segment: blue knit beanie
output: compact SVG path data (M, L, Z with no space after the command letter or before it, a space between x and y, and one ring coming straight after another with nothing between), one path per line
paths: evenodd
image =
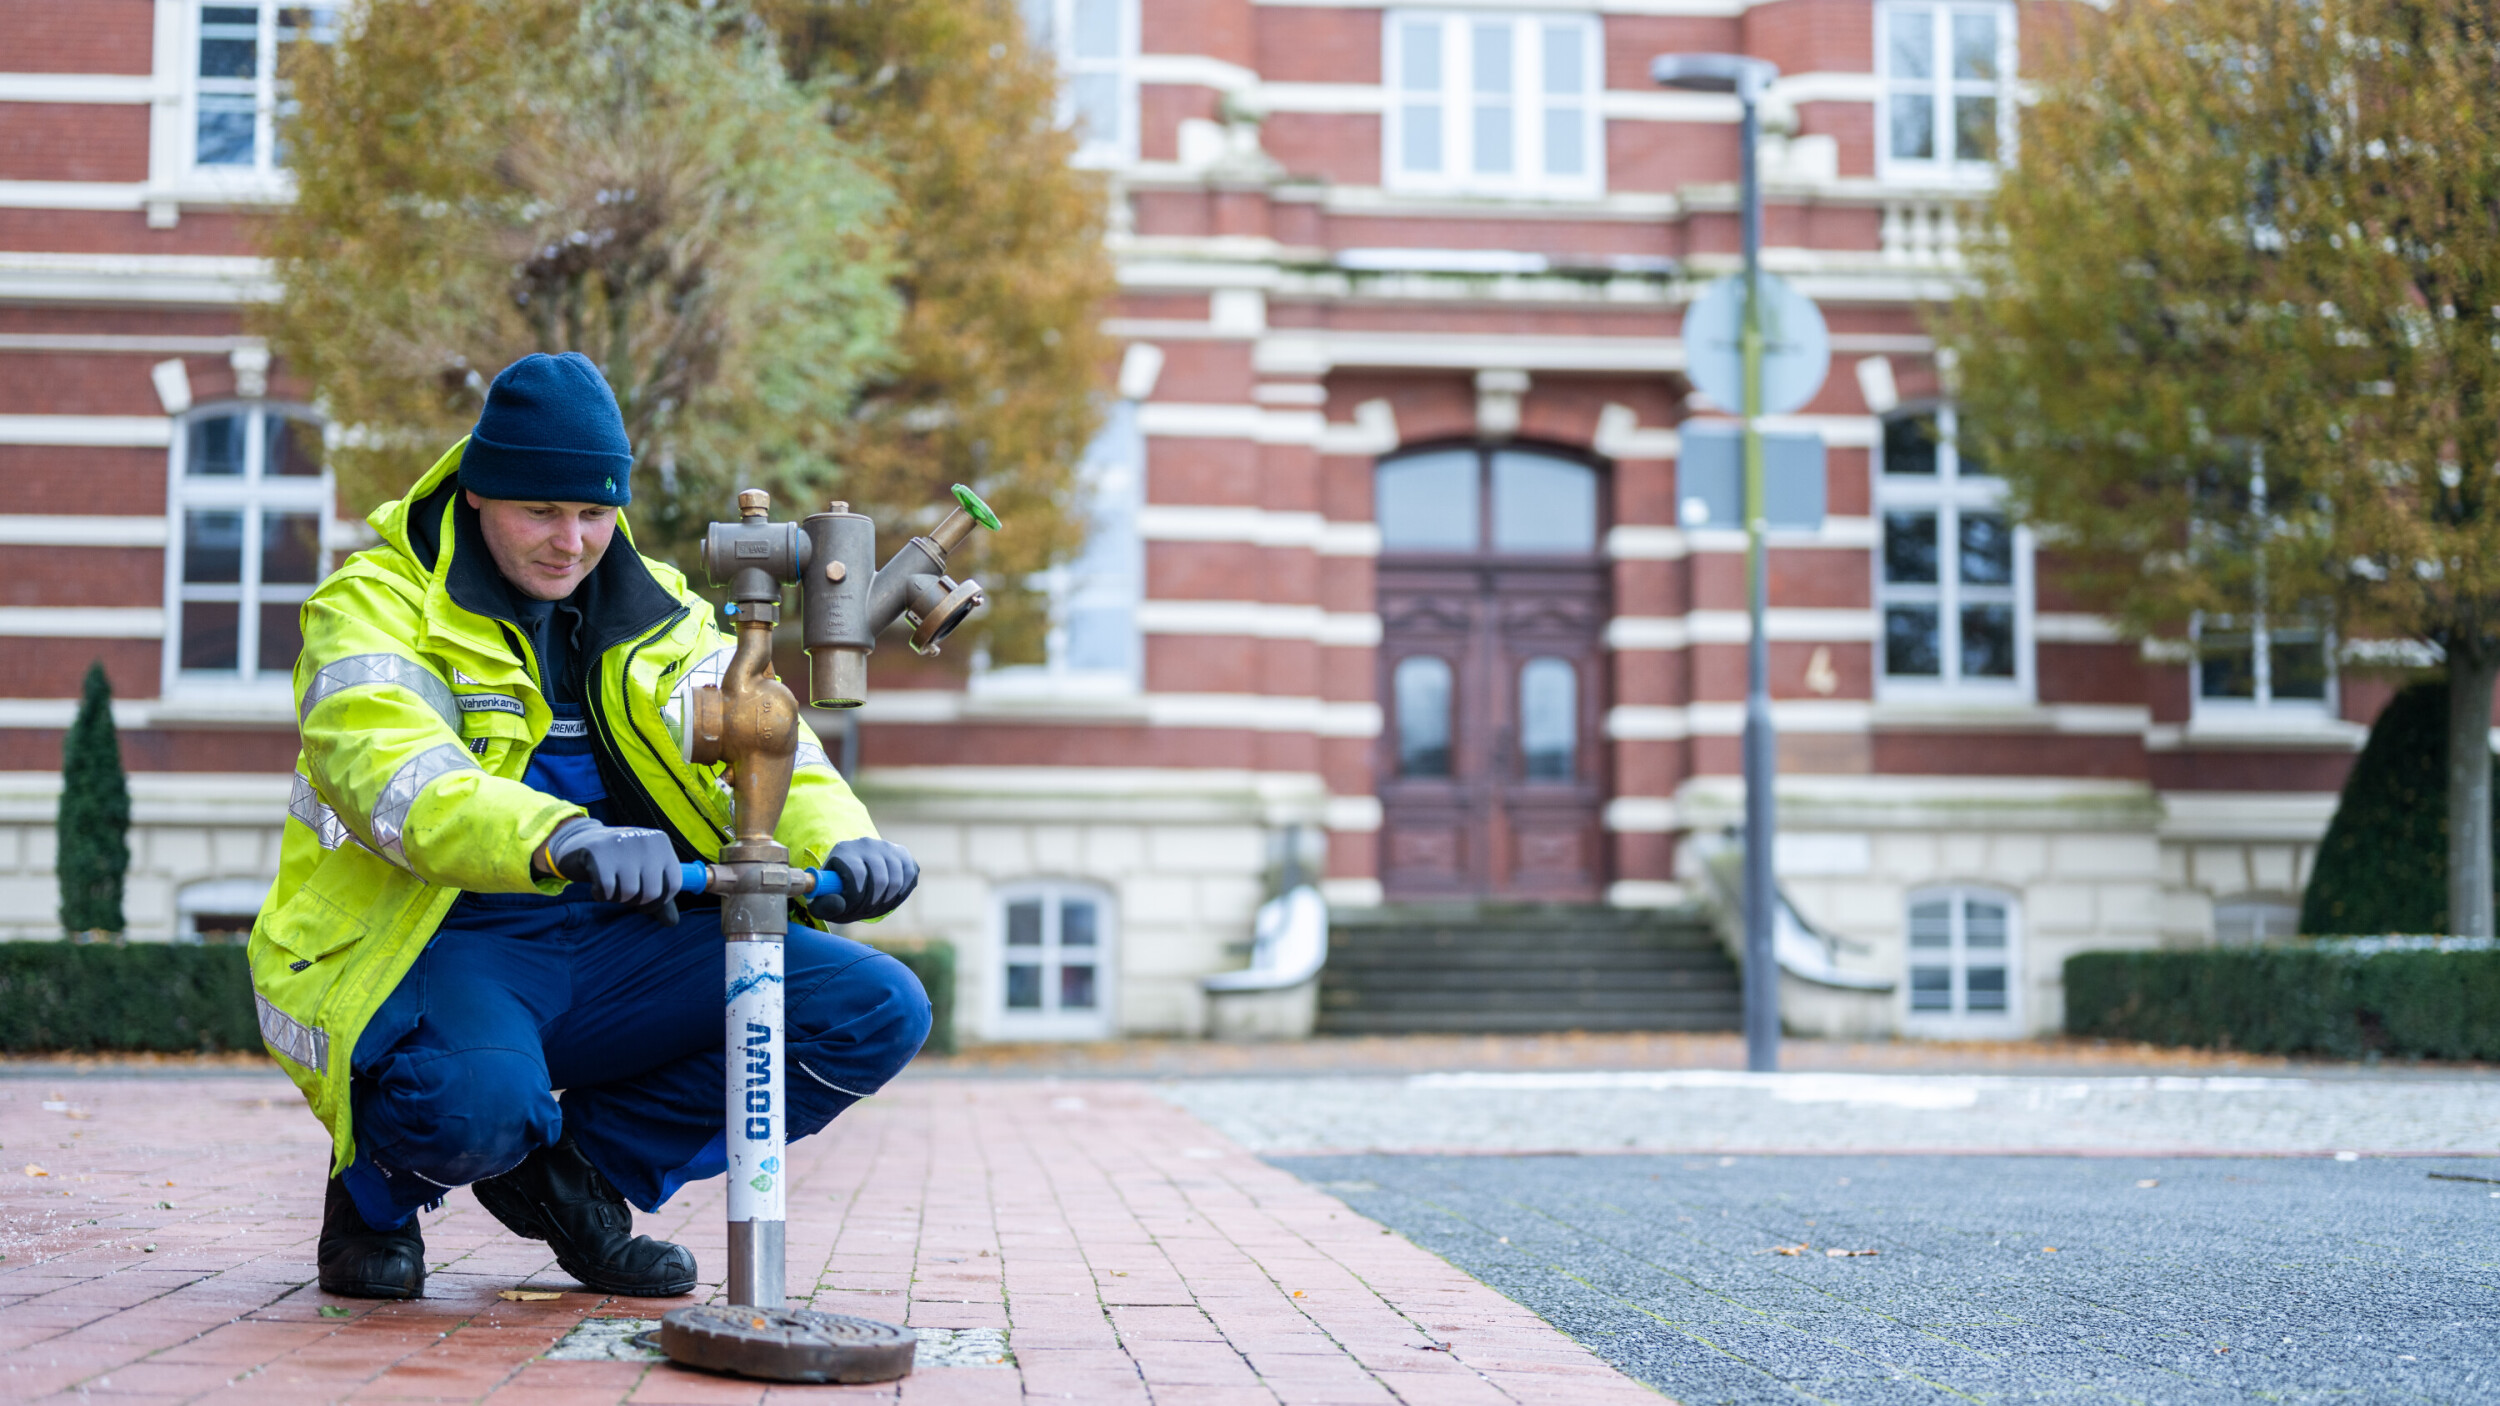
M484 498L593 503L621 507L629 503L632 454L617 401L597 365L578 352L557 355L533 354L514 362L495 378L458 470L460 485Z

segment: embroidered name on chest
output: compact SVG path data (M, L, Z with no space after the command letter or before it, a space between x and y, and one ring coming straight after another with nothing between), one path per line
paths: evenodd
M569 719L559 718L551 721L546 735L550 739L568 739L587 738L589 731L589 725L586 719Z

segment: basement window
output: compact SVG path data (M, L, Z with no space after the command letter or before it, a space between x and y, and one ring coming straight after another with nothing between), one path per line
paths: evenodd
M1000 892L997 911L998 993L993 1009L999 1038L1094 1039L1112 1034L1113 907L1107 895L1091 886L1066 882L1039 882L1009 886Z

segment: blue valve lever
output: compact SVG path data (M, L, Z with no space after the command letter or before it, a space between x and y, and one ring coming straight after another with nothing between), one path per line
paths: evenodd
M828 867L820 869L796 869L793 876L804 876L807 885L803 890L794 885L792 895L807 900L841 892L841 879L837 872ZM682 892L686 895L701 895L707 891L711 866L701 860L682 864Z

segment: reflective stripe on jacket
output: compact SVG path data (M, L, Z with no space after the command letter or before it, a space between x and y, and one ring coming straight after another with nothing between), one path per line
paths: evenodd
M382 543L350 557L316 589L301 611L304 645L294 673L301 747L284 831L280 872L251 937L250 955L263 1038L334 1136L334 1171L353 1159L348 1067L358 1036L424 947L461 891L560 893L563 881L534 876L529 857L559 824L585 812L521 781L553 718L523 634L495 613L505 597L455 481L465 439L432 467L406 496L369 517ZM573 598L582 609L583 698L615 822L667 830L684 858L715 858L730 834L731 798L720 769L684 762L683 727L693 687L718 681L733 648L676 569L638 555L621 520L615 540ZM778 835L798 865L819 865L835 842L876 833L864 809L803 729L798 768Z

